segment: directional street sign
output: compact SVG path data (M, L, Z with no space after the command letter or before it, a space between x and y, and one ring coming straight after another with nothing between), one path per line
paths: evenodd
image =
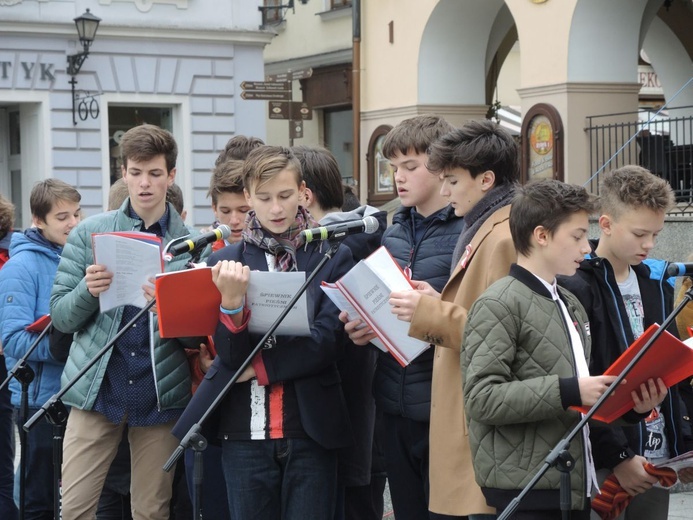
M294 139L303 138L303 121L299 120L291 120L289 123L289 135L290 139Z
M252 90L248 91L241 91L241 98L247 100L282 100L287 101L291 100L292 91L269 91Z
M307 104L302 102L270 101L268 107L269 119L281 119L286 120L290 119L295 120L312 120L312 111Z
M299 69L292 71L291 70L286 72L273 75L266 76L267 81L274 82L279 82L306 79L312 76L313 70L312 68L307 68L303 69Z
M291 91L291 83L287 81L276 81L272 82L268 81L267 82L257 81L243 81L241 84L242 89L249 91L255 90L262 91Z

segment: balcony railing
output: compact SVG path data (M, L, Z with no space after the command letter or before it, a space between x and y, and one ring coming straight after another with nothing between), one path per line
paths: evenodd
M677 205L670 214L693 214L693 106L669 108L653 119L654 111L640 111L636 113L619 113L588 117L589 156L590 176L600 170L609 171L627 164L639 164L669 182L676 195ZM594 193L598 193L599 176L594 176L591 180L588 188Z

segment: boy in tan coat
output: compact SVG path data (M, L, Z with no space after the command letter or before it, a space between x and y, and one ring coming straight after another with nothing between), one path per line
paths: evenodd
M475 480L464 413L460 361L460 350L467 310L481 293L495 281L507 275L516 255L508 224L510 205L519 172L517 146L510 134L494 123L485 120L471 122L443 136L430 147L427 168L443 177L441 192L451 203L457 216L464 216L465 224L453 256L451 277L440 295L426 282L413 282L417 290L404 293L393 293L390 302L393 311L400 319L411 322L409 335L436 344L433 369L430 432L430 491L429 508L433 513L468 517L472 520L487 518L496 510L488 506ZM361 323L357 320L344 327L354 342L372 337L369 328L355 329Z

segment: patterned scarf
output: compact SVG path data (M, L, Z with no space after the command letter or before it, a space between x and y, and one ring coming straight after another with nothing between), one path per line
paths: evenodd
M307 210L299 206L295 219L291 226L280 235L276 235L263 228L254 211L249 211L246 218L245 227L242 234L243 240L247 243L253 244L275 256L277 270L282 272L297 271L296 256L296 249L304 244L299 233L305 229L319 226Z
M490 192L481 199L464 217L464 226L453 253L450 274L454 271L466 247L471 241L476 233L491 214L497 210L511 203L515 190L515 185L512 183L493 187Z
M600 494L593 498L591 504L592 509L604 520L612 520L616 518L626 509L632 498L620 485L614 474L612 472L604 482L600 491ZM673 486L677 481L678 477L676 472L672 469L667 467L658 468L647 462L644 466L645 471L649 474L657 477L661 485L666 488Z

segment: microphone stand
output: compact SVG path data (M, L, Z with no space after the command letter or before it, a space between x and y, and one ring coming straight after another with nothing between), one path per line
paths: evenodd
M195 451L193 465L194 471L193 520L202 520L202 510L200 502L203 474L202 467L202 451L207 447L207 441L201 433L201 426L215 410L231 389L245 369L251 364L252 360L262 348L303 294L322 268L335 254L339 246L339 242L331 242L330 247L313 271L308 275L305 281L278 317L214 400L198 421L188 431L163 467L164 471L170 471L187 448L191 448Z
M681 302L664 321L635 356L617 377L572 430L554 447L546 458L540 470L522 490L518 496L513 499L499 516L497 520L506 520L515 512L524 498L551 467L558 466L561 473L560 496L560 505L563 519L570 518L571 505L570 498L570 472L573 468L574 461L568 451L572 439L578 434L604 402L610 397L632 369L669 326L688 303L693 300L693 287L685 293Z
M14 366L9 372L6 378L0 386L1 389L8 385L13 376L21 385L20 403L18 422L26 421L28 414L28 394L30 383L35 379L35 371L27 364L28 359L38 346L43 338L50 332L52 325L49 324L37 337L23 356L16 362ZM18 432L20 443L19 493L19 501L18 516L19 520L23 520L25 515L25 501L26 471L26 462L28 443L27 432L19 427Z

